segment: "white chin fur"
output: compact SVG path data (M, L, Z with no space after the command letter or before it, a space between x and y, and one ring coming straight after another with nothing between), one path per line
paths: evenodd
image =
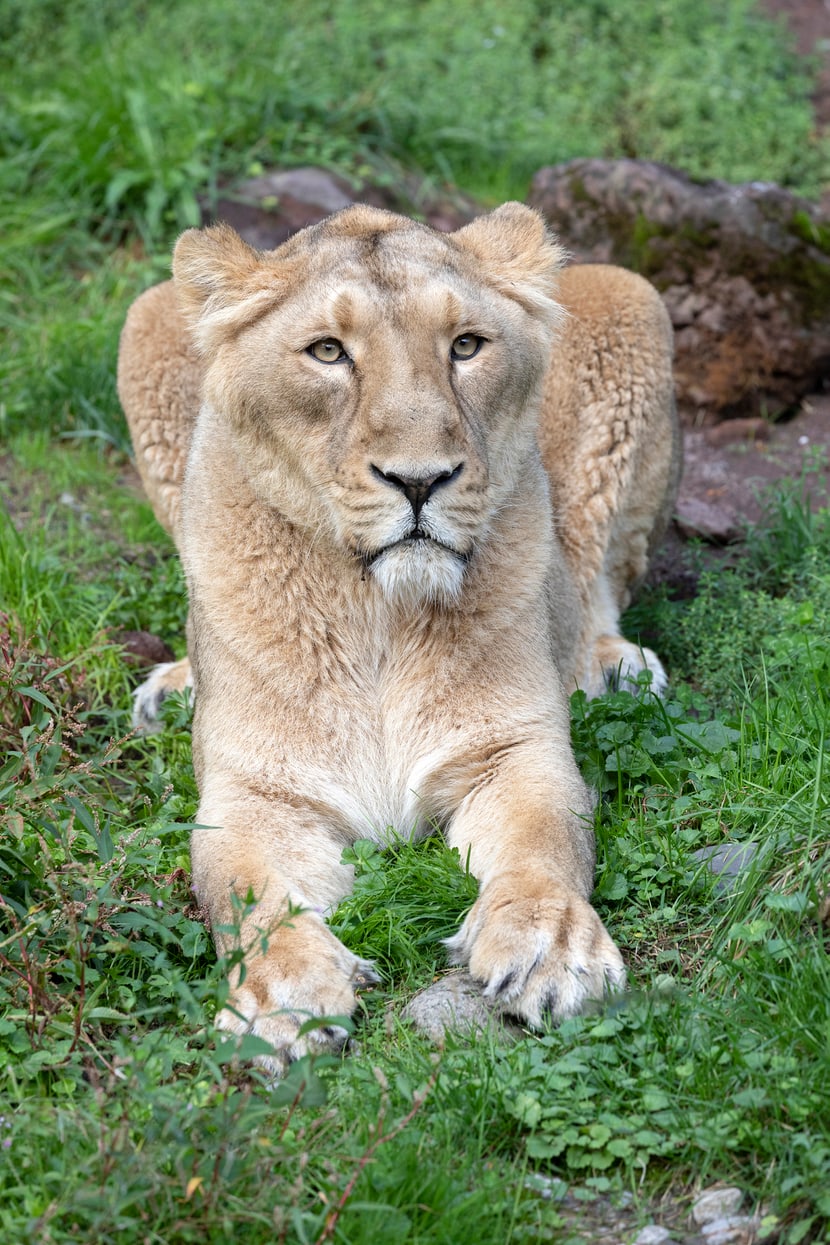
M388 600L413 605L430 604L452 605L460 597L465 567L461 558L432 542L421 541L411 544L395 545L373 560L370 570Z

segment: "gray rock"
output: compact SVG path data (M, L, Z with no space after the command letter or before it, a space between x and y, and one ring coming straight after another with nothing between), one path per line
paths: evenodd
M752 1217L746 1216L731 1215L719 1218L703 1225L700 1230L706 1245L752 1245L755 1240L758 1226L757 1220Z
M294 233L307 226L318 223L333 212L349 206L360 198L358 192L343 178L327 170L310 167L287 170L270 170L257 177L224 189L215 205L205 212L205 221L224 220L231 224L250 245L262 250L269 250L283 243Z
M634 1240L632 1245L664 1245L672 1240L672 1234L667 1228L654 1224L644 1226Z
M720 181L696 182L676 170L647 161L586 159L541 169L533 180L529 202L539 209L578 261L619 263L649 277L662 293L676 330L676 381L680 405L690 419L702 410L710 417L738 414L775 416L830 377L830 217L818 207L777 186L763 183L731 184Z
M466 971L460 970L446 975L415 995L403 1010L402 1016L433 1041L440 1042L448 1032L472 1036L490 1028L499 1040L509 1044L524 1033L520 1026L504 1017L497 1005L483 996L481 987Z
M737 1187L713 1186L702 1191L695 1201L691 1211L694 1221L699 1225L705 1225L736 1213L743 1199L743 1192Z
M483 210L474 200L455 190L441 190L412 174L402 174L400 183L393 187L356 184L328 170L312 167L267 170L255 178L222 187L216 202L202 204L204 224L221 219L232 225L250 245L263 250L274 249L300 229L320 222L332 213L358 202L422 217L436 229L450 231L466 224Z
M527 1173L524 1184L525 1189L537 1195L543 1200L563 1200L568 1192L568 1184L559 1177L553 1177L537 1172Z
M317 207L325 213L330 214L348 206L355 201L354 193L345 181L328 170L315 167L303 167L269 172L240 184L236 192L239 197L255 201L278 201L284 197L290 197L300 203Z
M714 889L719 893L726 893L734 889L736 879L756 860L759 850L759 844L755 842L744 842L701 848L692 853L693 858L705 864L710 871L719 877ZM710 1191L715 1202L720 1193L739 1194L735 1209L740 1203L740 1191L736 1189L716 1190ZM703 1194L696 1206L708 1195ZM730 1211L718 1211L719 1215Z

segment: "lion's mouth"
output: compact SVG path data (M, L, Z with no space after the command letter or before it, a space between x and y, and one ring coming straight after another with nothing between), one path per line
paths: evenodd
M411 548L423 544L429 544L450 554L466 565L471 555L462 551L439 540L420 527L415 527L411 532L401 539L372 551L364 551L360 555L365 567L369 567L385 554L397 549Z

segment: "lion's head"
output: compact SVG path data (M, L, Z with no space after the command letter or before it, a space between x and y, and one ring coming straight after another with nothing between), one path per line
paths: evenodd
M450 602L460 593L466 566L487 534L493 517L513 493L532 454L541 386L561 310L554 297L562 253L537 214L518 204L509 204L447 236L402 217L364 206L350 208L298 234L274 252L257 253L225 226L184 233L175 250L174 271L180 304L206 365L203 399L229 425L254 492L299 525L360 559L388 597Z

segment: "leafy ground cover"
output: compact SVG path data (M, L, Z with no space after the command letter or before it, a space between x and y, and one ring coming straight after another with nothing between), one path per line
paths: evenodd
M668 701L620 693L574 705L574 747L600 792L597 902L631 966L631 989L612 1009L503 1049L489 1039L434 1050L399 1020L400 1003L444 965L442 944L473 898L474 885L437 839L381 855L359 844L357 890L333 918L350 947L379 961L385 980L364 999L350 1056L298 1064L280 1088L267 1087L211 1026L224 981L188 887L188 837L196 806L185 704L171 704L167 734L142 741L129 734L130 671L115 640L121 629L146 629L179 647L186 606L178 563L135 487L113 381L116 337L130 298L165 273L172 235L196 217L196 196L258 162L312 160L392 176L401 162L494 198L519 193L536 165L579 154L655 155L707 175L774 178L810 191L827 175L806 104L807 87L774 30L740 1L560 3L390 5L312 0L300 12L277 3L100 3L9 0L0 12L0 233L2 377L0 554L0 1231L4 1239L52 1242L565 1240L570 1232L558 1196L568 1185L587 1201L629 1194L645 1216L654 1196L716 1178L736 1181L769 1209L768 1230L793 1245L826 1232L830 1162L830 981L821 909L828 882L830 795L825 758L830 696L830 520L810 517L797 491L777 497L741 568L707 582L691 604L652 598L629 621L658 634L674 678ZM723 891L693 852L721 842L758 843L754 863L733 891Z

